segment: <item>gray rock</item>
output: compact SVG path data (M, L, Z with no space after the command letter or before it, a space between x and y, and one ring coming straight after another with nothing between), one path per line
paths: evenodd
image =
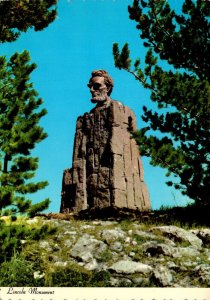
M141 277L136 277L138 278L133 278L133 283L138 284L136 285L141 285L142 284L144 279Z
M53 250L48 241L43 240L39 242L39 247L43 249L44 249L49 252L53 251Z
M71 256L77 258L79 258L86 261L88 256L94 258L100 258L102 252L106 250L107 249L107 245L101 241L98 240L88 234L84 234L77 242L73 247L71 251ZM90 260L87 261L90 262Z
M146 232L139 230L135 230L134 234L140 237L141 237L146 240L147 239L151 239L149 240L154 239L156 238L156 235L151 233L152 232Z
M90 229L94 230L95 228L96 227L88 224L84 224L86 225L81 226L81 229Z
M53 245L53 251L60 251L62 249L60 247L57 243Z
M166 264L169 269L176 270L178 268L180 268L172 261L168 261Z
M132 229L128 231L128 235L132 236L133 234L133 230Z
M145 250L145 252L150 254L152 256L157 256L162 255L169 256L173 256L174 250L173 248L168 245L158 243L153 241L154 242L148 242L142 245L142 246Z
M202 273L208 273L210 276L210 265L208 264L202 264L200 265L195 267L194 270L194 271Z
M198 257L200 254L201 253L194 248L192 247L177 247L174 252L173 255L174 258L191 257Z
M193 281L192 280L191 276L189 276L187 275L180 279L179 284L178 288L179 287L193 287L193 288L197 287L193 282L193 286L191 282Z
M112 277L110 279L110 285L113 287L118 287L120 284L120 280L118 278Z
M205 228L201 229L191 230L191 233L195 234L199 239L201 239L205 246L206 245L210 245L210 229L208 228Z
M39 279L44 278L45 274L46 273L41 273L41 271L37 271L33 273L34 280L35 279Z
M93 258L90 262L84 265L84 268L90 271L92 271L98 269L98 264L96 260L96 259Z
M68 239L64 241L64 245L69 248L72 246L73 243L74 242L69 239Z
M45 223L52 226L57 227L57 228L62 226L63 228L63 223L58 220L54 219L50 219L52 220L47 220Z
M55 255L50 255L49 258L50 261L53 262L60 262L61 260L61 258L59 256Z
M171 286L171 285L173 278L173 277L170 271L164 266L159 265L158 268L157 266L153 272L152 278L153 280L158 286L163 287Z
M206 256L208 261L210 261L210 250L208 249L204 249L204 252Z
M77 235L77 232L75 231L66 231L62 234L67 235Z
M172 240L171 240L168 238L164 237L164 239L163 243L172 247L176 247L176 243ZM158 239L158 237L155 238Z
M112 242L113 241L119 239L123 239L123 241L126 237L126 235L124 231L120 229L116 228L118 229L107 229L102 231L101 235L102 239L103 239L108 243Z
M59 267L66 267L68 264L68 262L64 262L58 261L54 263L54 266Z
M130 261L128 260L122 260L113 264L109 269L117 273L124 274L145 273L143 274L149 273L152 271L152 267L151 267L148 265L142 263Z
M137 246L139 244L134 240L132 240L131 243L133 246Z
M204 284L208 286L209 288L210 284L210 275L208 274L203 275L199 276L199 282L202 284Z
M123 246L121 242L117 241L114 242L110 244L110 249L113 251L117 252L121 252L123 250Z
M121 287L123 285L124 286L128 286L132 284L132 281L131 280L127 278L123 278L120 282Z
M118 225L118 222L116 221L104 221L100 220L102 221L93 221L93 225L110 226L108 225Z
M124 241L126 244L131 244L132 242L131 237L126 237Z
M135 252L130 252L129 255L130 257L134 257L135 256Z
M125 254L123 254L123 260L128 261L132 261L132 259L129 255Z
M151 240L156 241L157 239L160 240L160 237L161 236L158 236L150 232L140 231L142 230L136 230L135 233L135 235L139 236L143 241L146 240ZM162 242L170 246L176 246L176 244L171 240L167 238L163 237L161 237L162 241L163 240Z
M88 251L86 252L81 252L79 258L81 258L83 262L84 262L88 263L93 261L94 258L93 257L92 253Z
M149 278L143 277L145 278L139 277L135 278L132 278L133 283L138 286L140 287L143 286L141 287L149 286Z
M182 265L188 268L192 268L196 266L197 266L197 262L189 261L185 261L181 263L183 264Z
M176 226L161 226L157 227L154 227L150 230L153 232L159 232L168 237L176 242L187 242L194 247L198 249L201 249L202 245L202 240L200 239L194 234L184 229L180 228Z

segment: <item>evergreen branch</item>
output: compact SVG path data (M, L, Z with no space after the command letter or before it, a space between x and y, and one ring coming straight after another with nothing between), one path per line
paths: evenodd
M131 74L139 81L143 84L143 86L150 89L154 91L156 91L151 85L146 82L146 80L144 80L138 76L135 72L130 70L130 69L125 68L125 72L126 71Z

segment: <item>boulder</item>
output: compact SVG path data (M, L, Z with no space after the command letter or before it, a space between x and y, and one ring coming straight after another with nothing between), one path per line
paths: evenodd
M95 237L88 235L90 234L84 234L83 236L79 238L75 245L72 247L71 252L71 256L75 258L79 259L85 262L92 262L93 258L100 258L102 253L107 249L107 245L103 242L94 238Z
M167 267L159 265L160 266L156 267L151 278L155 282L156 286L162 287L166 287L171 286L172 280L173 282L173 277L171 273L168 269Z
M122 260L113 264L109 269L117 273L124 274L144 273L148 273L152 272L152 267L148 265L138 262L131 261L127 260Z
M188 242L189 244L190 245L197 249L201 249L202 245L202 240L200 239L194 234L184 229L180 228L176 226L157 226L159 227L154 227L150 229L153 232L157 232L161 233L176 242Z

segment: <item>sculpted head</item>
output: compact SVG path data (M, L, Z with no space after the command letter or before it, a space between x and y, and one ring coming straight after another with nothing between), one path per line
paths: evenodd
M110 100L109 95L110 97L114 84L114 83L112 79L109 75L105 70L98 70L92 72L92 76L89 81L88 86L92 95L92 97L91 102L94 103L98 103L98 104L106 102Z

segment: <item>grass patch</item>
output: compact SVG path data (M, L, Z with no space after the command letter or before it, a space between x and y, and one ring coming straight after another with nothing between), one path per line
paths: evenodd
M18 287L25 286L42 286L45 284L44 283L43 279L37 279L34 277L34 273L40 270L36 268L36 267L34 263L27 261L23 256L19 256L15 254L10 261L2 263L1 265L0 272L0 286L4 287L7 286L14 286Z
M110 275L108 272L104 271L89 271L78 265L72 263L65 267L58 267L53 269L49 272L45 278L45 286L62 287L109 287L110 285Z

